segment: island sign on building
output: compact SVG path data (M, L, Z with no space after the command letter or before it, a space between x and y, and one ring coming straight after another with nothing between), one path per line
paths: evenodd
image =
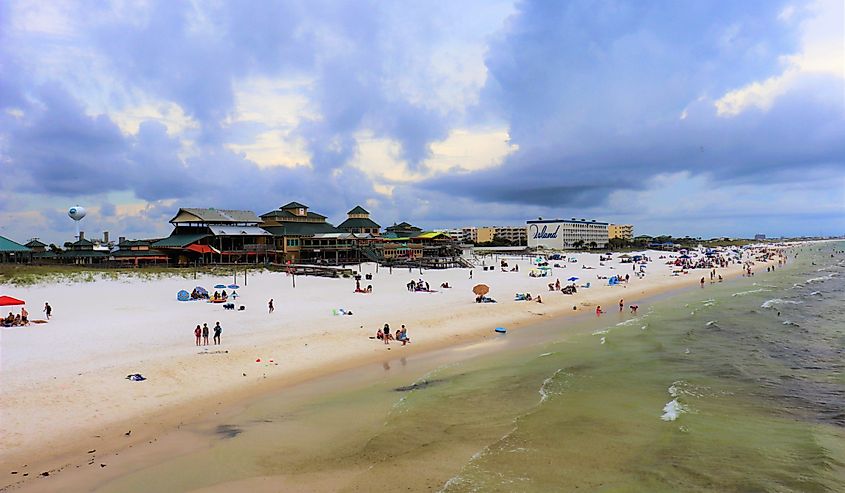
M570 220L557 219L547 220L540 219L527 221L528 245L531 248L558 249L589 248L605 248L608 242L608 223L574 218Z

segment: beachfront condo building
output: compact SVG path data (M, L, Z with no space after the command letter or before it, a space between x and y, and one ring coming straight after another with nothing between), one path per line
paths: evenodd
M608 224L608 238L617 238L629 241L633 240L633 225L617 224Z
M462 228L440 229L434 230L448 235L459 243L472 243L476 242L477 234L477 228L473 227L466 227Z
M540 219L527 221L528 245L531 248L558 249L601 248L606 248L609 239L608 232L608 223L591 220L573 218L569 220L559 219L546 220Z
M477 228L476 239L476 243L486 243L494 241L496 239L501 239L509 241L514 245L527 245L527 228L524 226L485 226Z

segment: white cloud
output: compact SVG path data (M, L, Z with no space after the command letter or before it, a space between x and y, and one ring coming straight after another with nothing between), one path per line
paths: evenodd
M801 49L799 53L780 57L785 68L781 74L762 81L755 81L743 87L728 92L714 103L719 115L725 117L735 116L753 106L764 111L769 109L777 98L788 92L799 83L804 76L821 74L845 78L845 52L843 26L843 3L839 0L819 0L807 8L812 14L801 23ZM787 22L794 15L794 8L787 13L788 6L779 17Z
M187 115L179 105L172 102L160 102L158 103L146 103L122 109L109 115L118 126L124 134L137 134L141 123L151 120L163 124L167 129L169 135L181 135L190 130L198 129L198 123Z
M375 137L371 132L361 132L356 135L357 153L350 164L376 180L399 183L417 182L435 175L455 171L464 172L475 171L500 165L507 156L518 150L518 146L510 143L508 132L503 129L487 129L475 130L460 129L452 131L446 139L429 144L430 156L414 171L402 157L402 149L399 142L386 138Z
M276 80L264 78L252 78L239 82L235 90L235 113L223 124L230 127L246 123L258 124L265 130L253 136L253 140L249 142L227 143L226 147L241 154L261 166L293 166L310 165L310 157L305 140L295 134L296 129L303 120L314 120L320 117L305 94L313 82L307 79L293 80Z

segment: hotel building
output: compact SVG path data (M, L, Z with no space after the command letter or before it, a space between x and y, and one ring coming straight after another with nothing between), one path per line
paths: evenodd
M486 227L478 227L476 231L476 243L485 243L490 242L497 238L508 240L512 243L518 245L527 245L527 228L524 226L488 226Z
M569 220L558 219L546 220L540 219L527 221L527 243L530 248L563 249L569 249L576 248L576 243L585 248L590 248L594 243L596 248L605 248L608 242L608 223L573 218Z
M612 224L608 224L608 238L617 238L626 240L630 241L633 240L633 225Z

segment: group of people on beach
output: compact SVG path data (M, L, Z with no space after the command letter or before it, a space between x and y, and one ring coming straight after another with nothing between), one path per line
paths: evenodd
M391 339L402 343L403 346L411 342L410 338L408 337L407 330L404 324L401 325L401 329L397 329L393 335L392 333L389 324L385 323L383 329L379 329L376 334L376 339L381 340L387 345Z
M203 326L197 325L194 331L196 342L196 346L205 346L209 345L209 335L210 331L206 322L201 325ZM221 345L221 340L222 328L218 320L213 328L213 341L214 345Z
M548 286L549 291L560 291L564 294L572 295L577 293L577 288L574 282L570 284L562 287L560 280L556 279L555 283L549 283Z
M24 326L29 325L28 314L25 308L21 307L21 313L16 315L11 312L9 312L8 316L0 320L0 324L4 327L9 327Z
M629 305L630 311L632 315L636 315L639 307L635 304ZM625 304L624 299L620 299L618 304L620 313L624 311ZM595 312L596 312L596 316L600 316L606 312L602 309L600 305L597 305Z
M411 280L410 282L406 284L407 291L416 292L431 292L430 287L428 282L419 279L418 281Z
M25 307L21 307L21 312L18 314L14 314L13 312L9 312L8 316L4 317L0 317L0 326L5 327L11 327L28 326L30 323L29 314ZM51 319L52 312L52 308L47 301L42 311L44 312L47 320ZM44 321L36 321L37 324Z

